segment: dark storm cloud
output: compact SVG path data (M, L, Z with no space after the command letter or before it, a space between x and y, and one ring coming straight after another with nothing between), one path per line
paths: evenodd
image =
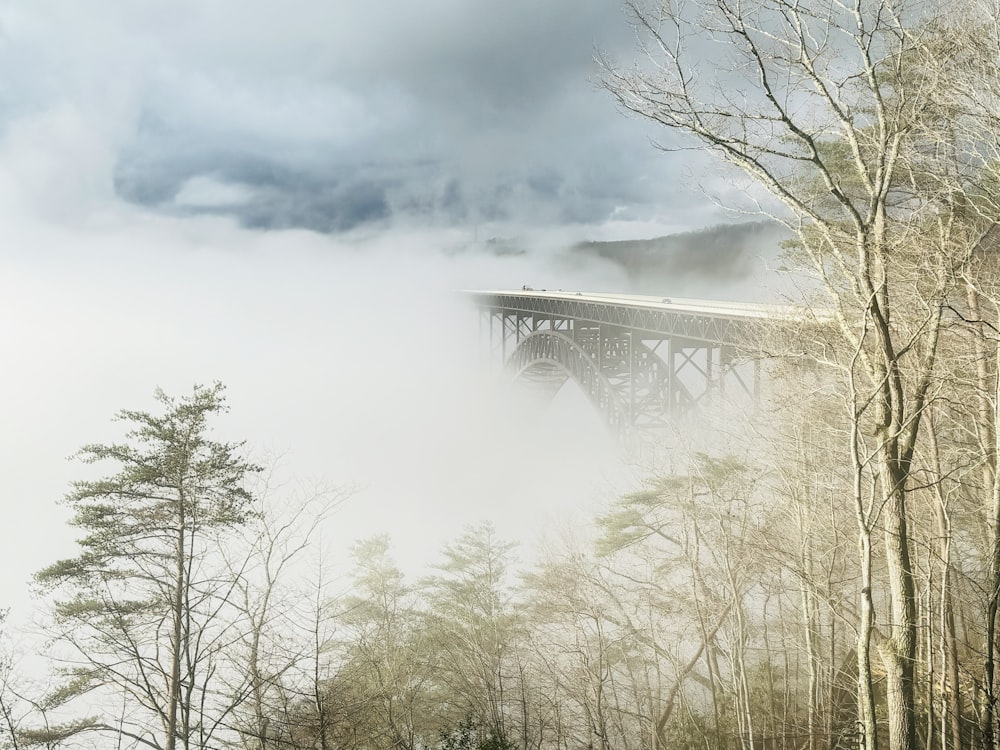
M231 154L216 152L189 159L160 163L146 163L137 158L120 163L115 175L115 187L119 195L133 202L158 207L176 214L205 214L236 215L247 228L270 229L306 228L322 232L344 231L389 217L390 209L387 196L392 181L366 177L362 168L327 172L307 171L253 154ZM181 188L197 177L206 177L222 185L245 187L245 195L236 201L214 202L191 202L182 198ZM210 164L213 171L205 171Z

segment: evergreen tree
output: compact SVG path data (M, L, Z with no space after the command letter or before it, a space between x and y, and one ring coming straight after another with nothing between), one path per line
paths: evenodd
M61 642L69 651L68 682L56 691L52 699L65 702L91 692L116 691L121 700L99 704L117 706L115 718L96 716L74 727L114 733L152 748L203 747L221 726L234 698L217 684L226 636L227 598L234 584L214 554L224 542L226 530L243 525L252 514L252 498L243 481L258 469L242 456L243 444L210 440L209 418L227 411L222 384L209 387L195 386L191 394L176 400L157 390L156 397L163 414L124 410L117 417L131 426L123 443L85 445L76 457L87 464L114 464L116 472L105 478L76 482L65 500L75 513L70 523L83 531L77 557L61 560L39 572L35 580L55 593L54 612Z

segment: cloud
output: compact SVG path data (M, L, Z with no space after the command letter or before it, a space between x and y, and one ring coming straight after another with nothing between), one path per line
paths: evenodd
M187 206L204 209L223 208L245 204L254 197L253 190L243 183L221 180L208 176L199 175L186 181L173 197L175 204L182 207Z
M499 221L514 225L599 224L616 215L648 220L701 203L677 177L673 158L649 147L652 129L617 113L609 97L595 88L593 56L598 46L627 55L631 47L629 29L616 5L599 0L551 0L545 3L438 0L417 5L401 0L370 4L291 0L280 7L262 0L122 4L97 0L84 10L53 0L32 3L0 2L0 63L9 74L0 102L0 120L8 128L49 109L70 108L106 131L114 187L125 200L156 211L231 215L248 227L295 227L330 233L399 223L449 227ZM183 191L196 179L244 184L252 195L248 200L201 206Z

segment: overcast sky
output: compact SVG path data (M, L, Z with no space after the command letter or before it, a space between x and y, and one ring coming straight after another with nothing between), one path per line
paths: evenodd
M218 379L228 384L232 409L225 435L283 455L287 474L361 488L337 522L337 544L383 530L393 533L403 557L426 559L465 523L493 519L505 534L527 539L576 509L588 510L631 480L595 417L570 390L546 414L525 416L512 406L476 348L475 314L454 290L533 285L598 290L627 287L622 270L596 257L576 265L553 261L545 251L581 239L632 239L707 226L727 219L697 187L719 185L694 153L663 154L649 143L671 137L621 115L595 84L597 47L628 58L632 34L616 0L380 0L134 0L0 0L0 398L4 419L0 450L0 503L4 509L0 602L22 602L29 574L71 549L65 509L56 504L80 469L65 459L84 443L115 438L110 416L120 408L152 408L156 385L176 394ZM482 251L493 237L516 237L523 252L498 257Z
M64 0L0 2L0 60L5 74L0 94L0 119L8 136L23 128L22 138L52 138L61 166L75 172L105 162L89 187L164 213L215 212L234 216L251 228L301 227L329 232L406 222L438 226L577 224L603 225L610 221L651 221L688 228L720 219L688 182L683 165L651 149L649 138L670 138L618 113L609 96L599 91L593 57L599 47L627 60L632 48L631 30L617 0L434 0L332 1L191 0L75 3Z

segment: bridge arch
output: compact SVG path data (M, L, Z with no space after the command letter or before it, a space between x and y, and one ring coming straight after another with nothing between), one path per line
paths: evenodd
M572 378L582 389L594 406L600 411L609 427L621 434L625 433L631 425L629 408L598 364L577 341L567 334L554 330L538 330L522 338L506 364L518 381L542 381L551 386L552 397L567 379Z

